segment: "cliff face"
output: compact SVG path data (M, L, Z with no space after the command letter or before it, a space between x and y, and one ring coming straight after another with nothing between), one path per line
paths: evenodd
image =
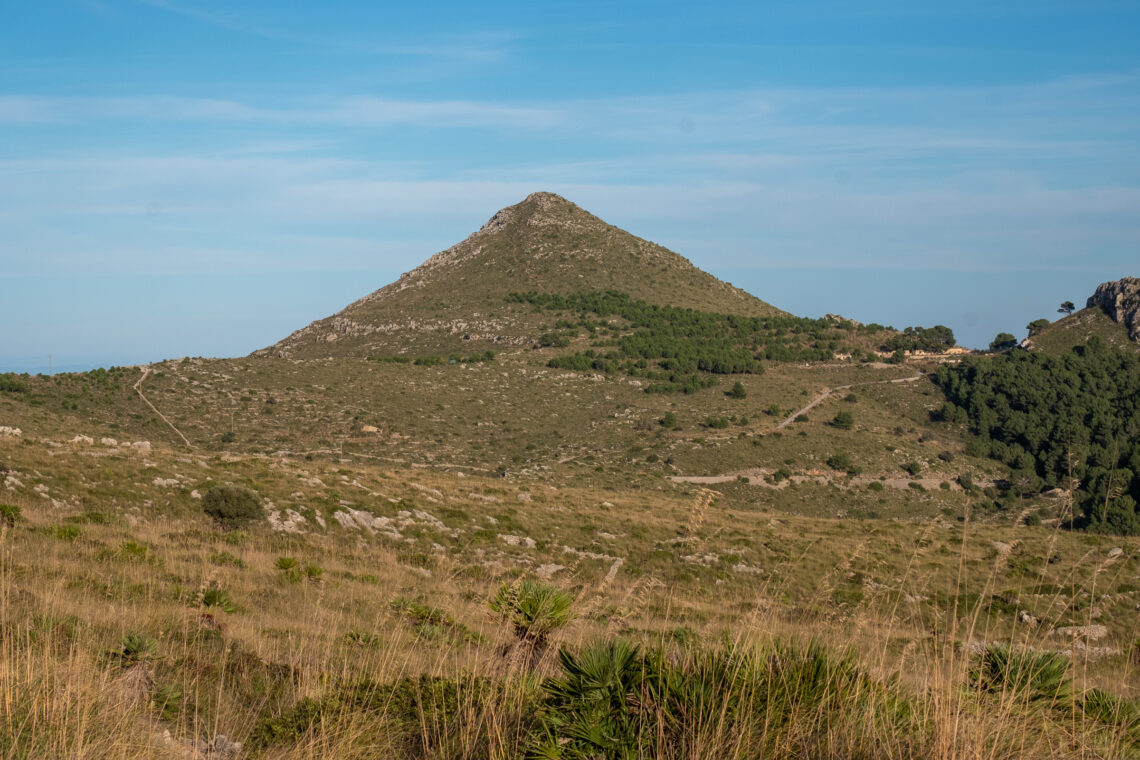
M1140 278L1127 277L1117 281L1102 283L1087 301L1086 308L1098 307L1116 322L1125 325L1128 330L1131 340L1140 342Z

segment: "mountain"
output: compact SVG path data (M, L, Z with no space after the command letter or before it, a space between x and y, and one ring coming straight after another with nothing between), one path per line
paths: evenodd
M1119 280L1100 284L1092 296L1087 299L1085 308L1053 323L1028 339L1028 347L1054 354L1066 353L1074 346L1085 343L1090 337L1097 336L1107 345L1124 350L1140 352L1140 278L1126 277Z
M648 302L744 316L780 315L784 312L704 272L680 255L609 224L556 194L538 191L517 204L497 211L481 228L460 243L437 254L396 281L356 301L334 315L318 320L254 355L309 358L423 351L467 351L494 346L525 345L534 340L537 323L526 306L506 303L505 297L512 292L534 291L567 295L580 292L616 290Z

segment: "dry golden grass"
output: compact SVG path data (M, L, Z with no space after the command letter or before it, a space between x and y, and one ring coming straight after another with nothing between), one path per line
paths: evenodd
M1135 540L1097 538L1047 529L930 520L914 522L827 520L729 508L707 489L692 496L566 488L427 472L240 457L204 462L201 481L254 483L276 506L309 504L305 534L281 534L260 525L228 535L211 526L191 498L148 483L198 466L176 451L156 450L142 461L10 442L5 450L12 472L44 475L48 495L9 492L4 498L24 514L0 539L0 733L2 757L206 757L201 741L221 735L245 742L266 719L288 715L299 699L333 697L348 683L390 684L404 678L482 676L505 686L492 694L472 687L459 695L464 730L427 712L411 746L408 726L347 706L322 713L320 725L297 740L269 746L264 758L388 757L402 753L430 757L519 757L530 741L519 716L535 703L541 678L558 672L552 649L536 666L512 654L513 632L490 614L486 602L500 585L561 563L550 581L574 594L577 617L553 642L574 649L591 640L622 637L684 655L689 639L715 650L725 642L751 650L814 640L835 653L850 649L873 684L894 683L915 712L902 728L875 718L886 707L878 693L846 694L851 710L800 715L790 724L751 727L779 757L1122 758L1135 751L1123 734L1070 709L1027 702L1016 694L979 695L966 686L971 651L981 642L1008 641L1021 648L1064 650L1070 640L1049 633L1054 625L1104 623L1108 637L1074 650L1071 671L1078 693L1095 686L1134 700L1140 680L1127 655L1134 629L1140 547ZM344 509L304 479L357 484L354 508L395 519L399 511L419 510L436 518L407 524L402 539L342 528L332 515ZM654 745L653 757L751 757L756 750L725 717L683 747ZM133 663L113 655L129 635L154 638L157 650ZM281 556L321 568L319 577L292 580L276 564ZM108 475L122 479L124 491L106 504L94 501ZM202 605L202 593L223 590L237 608ZM164 712L156 695L180 694ZM1018 621L1021 608L1040 621L1034 626ZM1113 545L1123 546L1121 557L1106 557Z

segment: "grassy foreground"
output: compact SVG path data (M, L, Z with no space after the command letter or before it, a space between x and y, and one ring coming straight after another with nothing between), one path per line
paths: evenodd
M61 448L46 453L26 442L5 445L11 471L28 482L50 467L74 480L3 496L9 508L0 522L0 758L158 758L181 757L354 758L674 757L679 758L1119 758L1140 756L1136 630L1140 544L1129 540L958 519L836 520L723 507L716 491L657 493L582 489L449 474L254 457L196 458L169 451L98 458ZM224 482L257 487L279 529L262 520L235 531L217 528L185 492ZM288 502L307 519L280 530ZM113 475L123 481L122 493L108 495L100 483ZM534 601L542 588L566 604Z

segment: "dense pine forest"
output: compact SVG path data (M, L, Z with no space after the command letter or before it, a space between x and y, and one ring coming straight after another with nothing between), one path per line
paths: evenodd
M949 422L967 423L977 437L970 453L998 459L1011 468L1010 488L1028 495L1044 488L1074 488L1074 523L1095 532L1140 535L1140 389L1140 357L1111 350L1096 336L1086 343L1059 357L1017 349L997 356L972 358L957 366L940 367L933 379L948 397L938 416Z
M651 304L615 290L563 295L528 292L508 295L507 302L530 304L536 309L559 315L552 331L542 336L539 343L549 346L566 346L585 329L596 348L552 359L550 367L608 373L623 373L648 379L647 392L696 391L715 382L702 372L714 375L763 372L762 361L821 361L833 358L836 353L859 351L848 342L855 336L879 333L885 329L879 325L861 326L851 322L783 316L748 317Z

